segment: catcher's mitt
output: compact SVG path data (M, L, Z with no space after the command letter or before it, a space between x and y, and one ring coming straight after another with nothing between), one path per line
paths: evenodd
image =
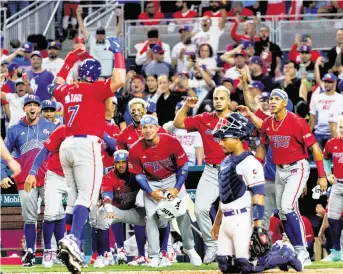
M268 231L260 227L254 227L253 232L251 236L250 248L251 256L254 257L261 257L266 255L271 249L272 245L272 241Z

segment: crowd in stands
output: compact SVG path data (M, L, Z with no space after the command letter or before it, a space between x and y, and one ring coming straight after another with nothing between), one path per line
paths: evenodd
M277 87L285 90L294 106L293 111L300 116L306 118L322 148L331 137L337 136L337 117L343 114L343 67L342 55L343 43L343 29L336 29L336 39L332 41L332 48L327 52L315 50L316 46L310 35L297 36L289 53L282 52L278 45L270 40L270 28L259 19L260 15L294 15L294 19L313 20L319 17L321 13L336 13L343 9L343 1L286 1L282 0L264 1L229 1L225 4L220 1L145 1L143 13L140 8L140 1L118 1L125 4L124 9L125 18L119 13L116 33L109 33L102 27L98 28L94 34L90 34L83 22L83 10L78 5L88 1L66 1L58 13L58 30L60 39L71 38L73 42L73 49L81 48L87 50L92 57L100 61L102 68L101 76L103 80L110 77L113 66L113 54L106 50L106 35L120 36L124 19L139 19L142 24L150 27L146 34L146 40L135 45L136 53L135 64L127 67L126 84L113 99L105 117L111 123L115 123L122 130L132 123L134 118L128 107L128 102L134 98L144 99L149 105L148 111L157 115L159 125L176 136L186 151L192 165L203 165L203 145L199 134L191 133L174 128L171 122L186 96L198 97L198 104L188 115L213 111L212 100L212 92L217 85L224 85L230 92L230 110L235 111L239 105L245 105L253 111L261 110L269 115L268 99L270 92ZM26 95L33 94L39 96L40 100L53 99L46 89L52 83L64 60L61 54L61 40L47 40L40 35L30 35L26 41L12 40L10 49L4 49L4 42L1 38L1 69L0 73L1 97L1 136L6 138L6 128L14 124L25 115L22 109ZM179 30L180 41L172 47L162 40L159 31L153 26L163 23L164 18L190 19L202 16L200 29L196 30L191 23L182 25ZM219 39L223 35L231 35L235 43L228 45L225 54L218 54ZM12 15L28 5L30 1L7 1L8 12ZM245 94L240 79L243 70L247 72L249 84L248 98ZM68 77L68 82L77 82L77 63ZM223 31L227 20L236 23L229 33ZM63 110L57 101L57 114L62 120ZM238 33L237 28L240 22L244 22L244 33ZM322 218L326 214L324 209L317 207L316 211ZM199 14L199 4L203 4L203 14ZM77 36L78 26L81 34ZM69 32L66 34L70 22Z

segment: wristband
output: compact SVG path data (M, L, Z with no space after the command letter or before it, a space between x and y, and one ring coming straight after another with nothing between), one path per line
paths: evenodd
M125 62L123 53L119 52L121 53L115 53L114 56L115 58L114 63L114 67L118 69L125 69L126 65L125 67Z
M113 209L112 204L108 203L107 202L104 206L104 209L106 213L114 212L113 211Z
M254 221L263 220L264 212L264 205L254 204L253 207L253 219Z
M323 160L317 160L319 161L315 161L316 166L318 171L318 177L324 178L326 177L326 173L325 173Z

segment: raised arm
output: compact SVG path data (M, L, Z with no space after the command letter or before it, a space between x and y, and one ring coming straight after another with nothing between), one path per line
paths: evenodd
M181 108L176 115L174 119L173 124L176 128L185 129L185 125L184 123L186 119L189 108L193 108L196 106L198 99L194 97L187 97L187 98L184 104Z
M118 17L118 22L116 28L115 34L113 34L117 37L119 37L123 30L124 18L123 13L124 12L120 10L120 15Z
M225 7L226 0L225 2L224 0L221 6L221 17L218 23L218 26L220 30L223 30L225 26L227 14Z
M87 28L85 27L84 22L82 16L83 11L81 7L78 7L76 11L76 15L79 26L84 36L85 40L88 40L89 38L89 32Z

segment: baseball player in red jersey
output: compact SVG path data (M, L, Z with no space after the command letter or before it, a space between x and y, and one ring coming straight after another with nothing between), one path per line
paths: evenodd
M306 249L306 243L304 230L304 225L302 221L298 207L298 200L302 193L310 174L310 168L307 160L307 147L311 150L317 166L318 174L318 183L322 191L327 188L327 183L324 169L322 152L308 125L304 119L291 112L288 112L286 108L288 100L287 93L280 89L274 89L270 95L269 103L272 116L264 120L260 132L261 133L260 144L256 152L257 159L264 159L269 144L272 151L272 159L276 166L276 178L275 182L276 194L276 203L280 213L280 218L283 222L285 231L292 245L294 246L299 259L306 265L312 264Z
M158 202L165 199L164 192L168 192L173 198L177 197L181 199L188 197L184 184L188 173L187 156L181 145L177 139L167 134L162 133L158 134L159 127L157 118L151 115L144 115L140 122L142 129L143 138L141 138L132 146L129 156L129 171L136 175L136 179L140 185L144 192L144 204L146 212L146 219L147 237L149 245L149 258L151 256L150 267L159 267L161 261L159 237L159 228L164 228L168 225L168 220L162 219L156 214L156 210ZM191 223L188 214L184 214L176 218L182 236L184 251L190 258L191 263L195 266L201 265L201 259L194 249L194 238L190 227Z
M341 231L342 227L340 218L343 211L343 117L342 115L338 117L337 125L339 136L331 139L327 142L323 151L325 160L325 168L328 180L332 184L331 193L329 198L328 211L328 219L333 246L333 248L329 256L321 261L340 261L342 257L342 253L340 243ZM333 173L331 170L331 165L330 160L333 164Z
M78 60L82 50L78 49L68 54L66 58L63 66L57 75L56 83L60 83L51 88L53 95L57 101L62 103L64 108L64 118L66 126L66 139L62 144L60 150L60 158L69 189L69 194L75 197L71 233L62 239L59 243L60 253L60 257L71 273L80 273L81 267L84 263L80 249L80 240L81 232L88 217L89 209L96 201L99 195L100 188L103 171L103 166L101 156L101 141L105 127L105 100L113 95L125 82L125 63L119 39L115 37L107 37L110 45L108 49L114 53L114 67L111 79L104 81L97 81L101 72L101 66L98 60L91 59L87 59L82 62L79 69L79 83L70 85L63 85L71 67Z
M44 247L44 251L42 265L46 268L50 268L53 266L56 256L55 252L51 250L51 240L53 233L57 242L63 238L65 227L65 213L62 200L67 194L67 185L59 157L59 149L62 142L65 138L65 126L63 125L52 132L48 139L44 141L42 150L37 155L30 170L29 174L25 182L31 186L35 186L37 182L36 175L38 170L46 159L48 158L47 166L47 170L45 178L45 192L44 199L45 205L43 227Z
M195 107L198 99L194 97L188 97L183 106L177 114L173 123L176 128L186 129L189 132L198 131L202 138L206 163L205 168L197 187L195 203L195 214L202 233L202 237L208 248L203 261L206 264L212 263L215 258L217 250L217 243L212 237L210 231L212 227L212 222L210 218L209 213L212 204L215 202L219 195L218 174L218 166L225 157L225 155L219 144L219 139L215 138L211 133L215 128L221 117L224 118L230 113L229 107L230 101L230 91L223 86L221 86L216 88L213 94L213 104L216 112L210 113L206 112L192 117L187 117L188 110Z
M134 98L129 101L129 109L133 122L120 133L116 136L117 142L117 149L124 150L130 150L132 146L138 139L142 137L142 130L140 125L140 121L147 112L147 103L145 100L138 98ZM129 263L129 265L141 265L146 263L145 254L145 246L146 240L145 225L141 226L135 225L134 227L139 256ZM169 260L165 260L169 235L170 230L169 227L165 231L165 237L162 248L163 252L163 261L167 263ZM159 127L158 132L161 133L168 133L161 127ZM140 193L137 198L140 199L143 197ZM118 229L116 234L121 233Z

